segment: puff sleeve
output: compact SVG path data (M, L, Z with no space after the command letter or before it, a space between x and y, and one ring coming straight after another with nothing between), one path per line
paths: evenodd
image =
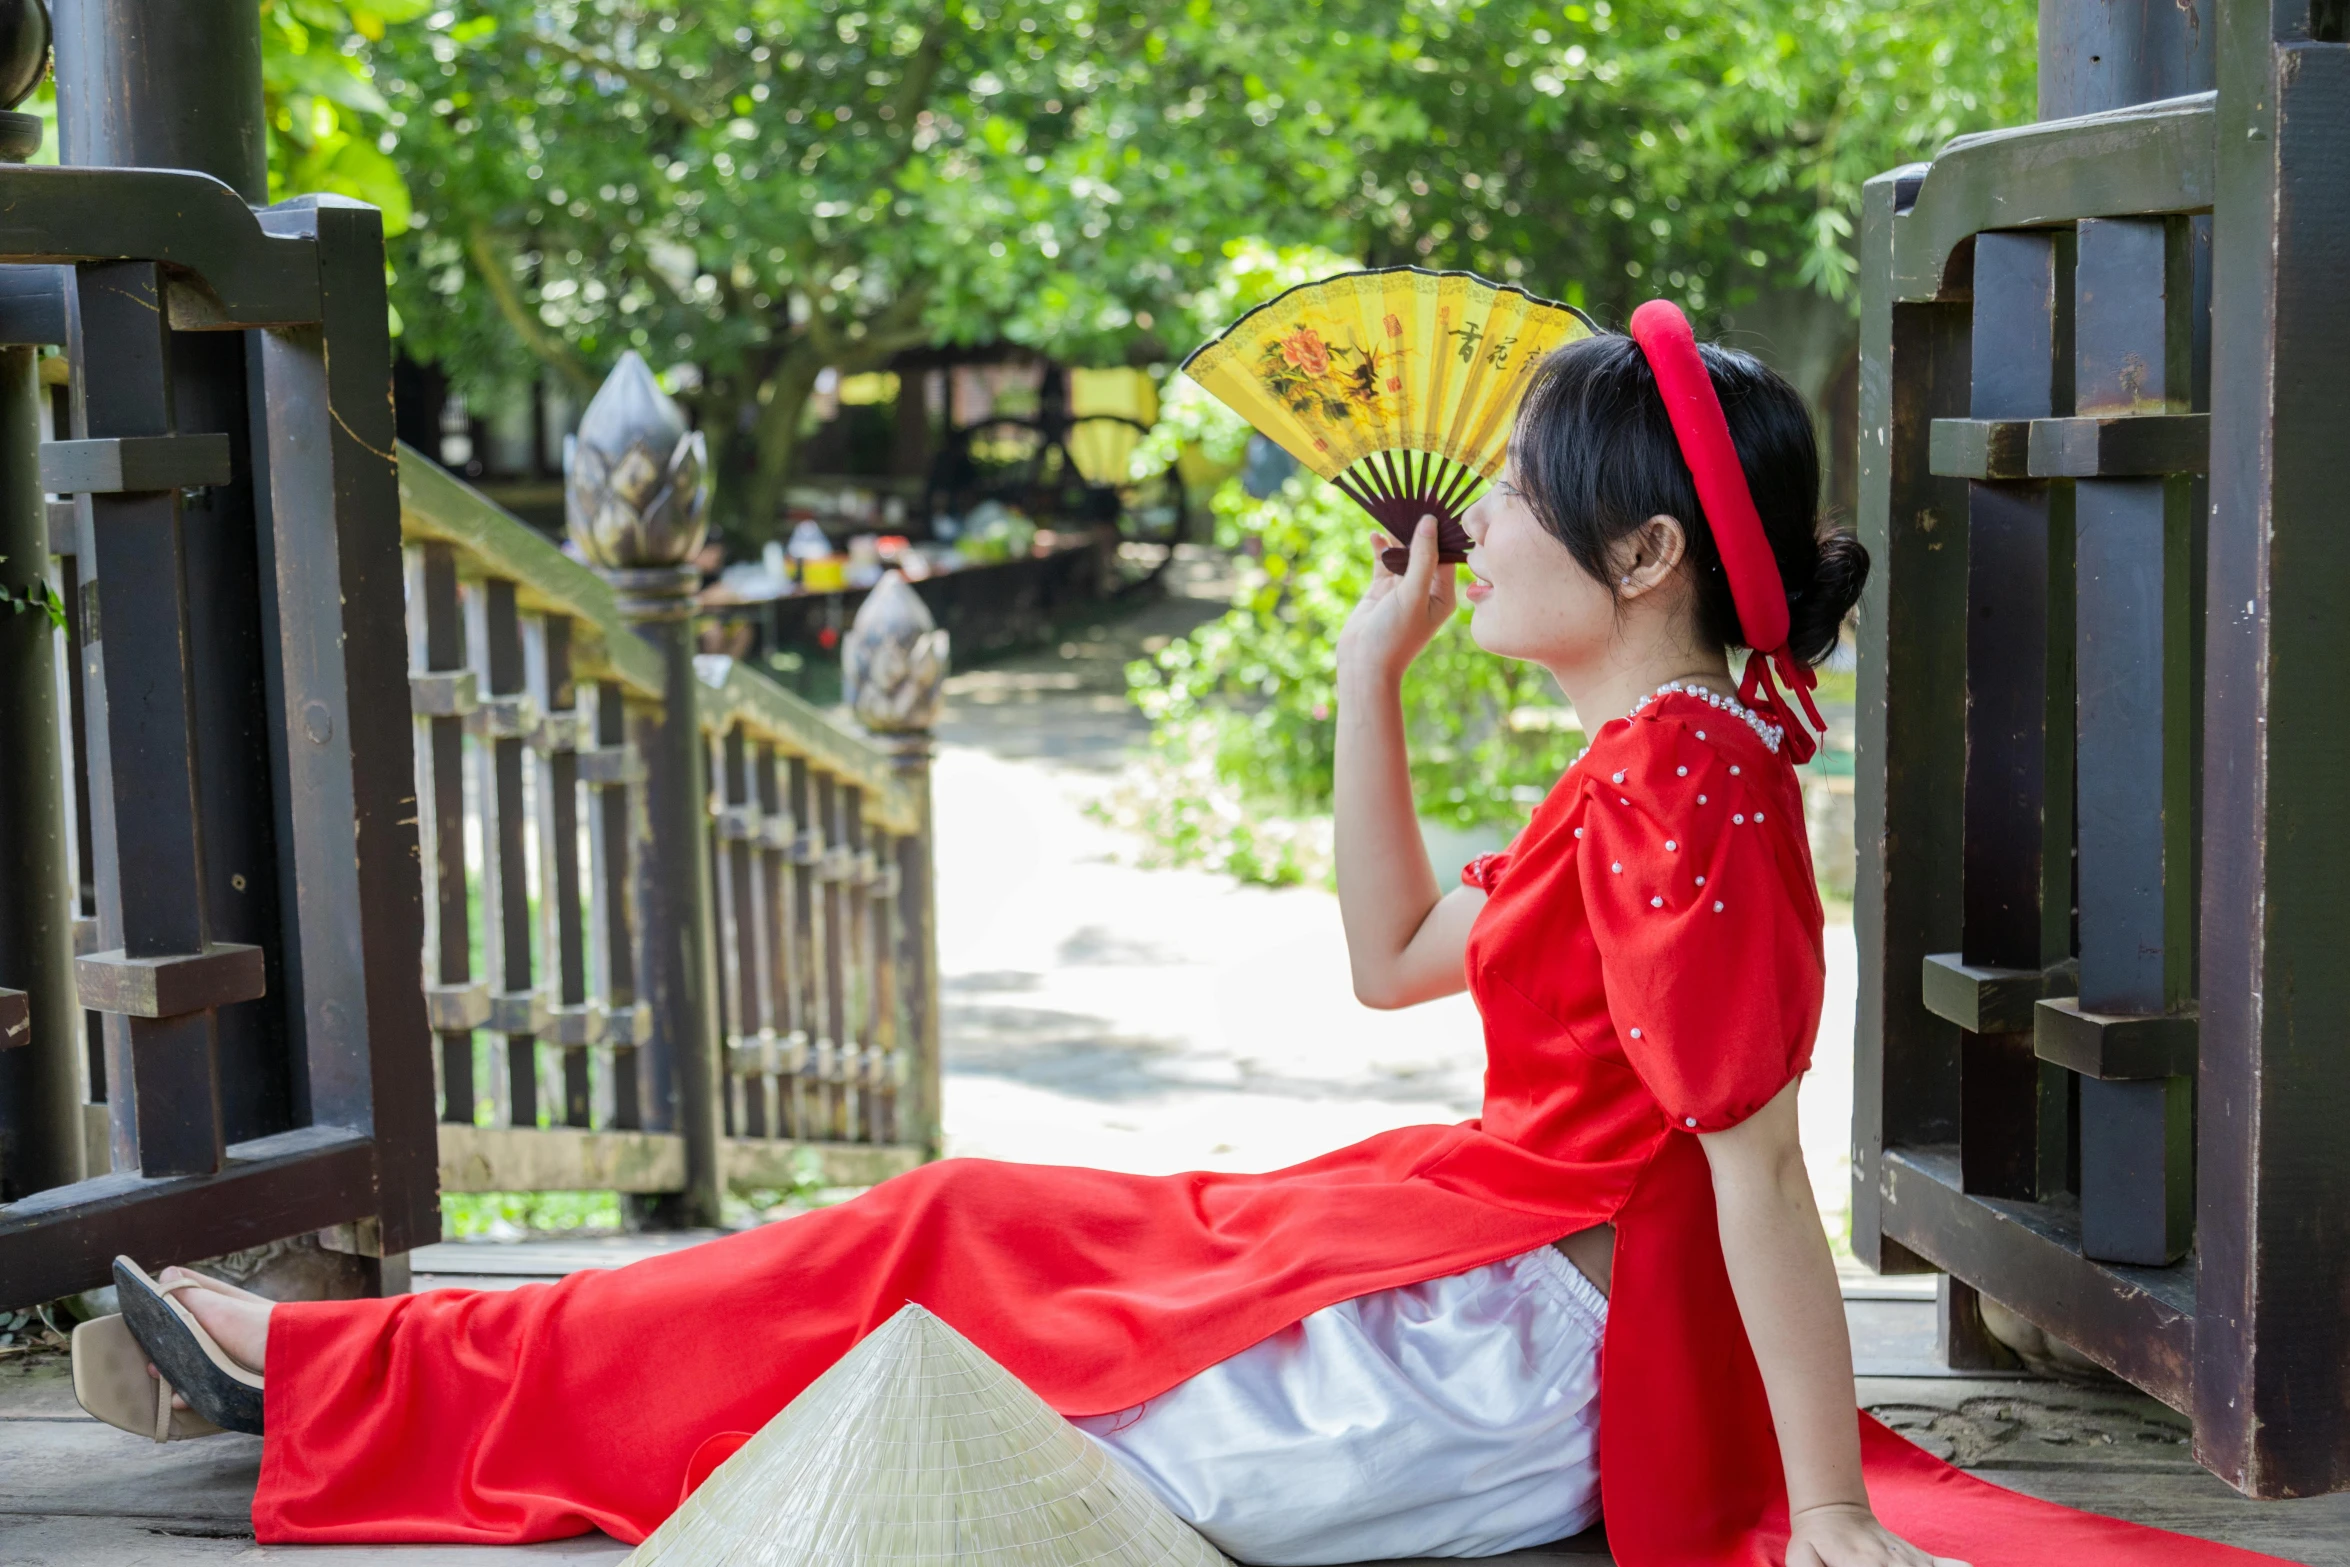
M1462 885L1491 893L1498 879L1509 864L1515 843L1511 847L1478 855L1462 867L1460 878Z
M1636 723L1589 772L1578 847L1578 870L1617 1044L1674 1126L1693 1131L1720 1131L1758 1110L1808 1065L1825 985L1818 909L1793 779L1783 763L1751 748L1701 740L1685 722L1652 720Z

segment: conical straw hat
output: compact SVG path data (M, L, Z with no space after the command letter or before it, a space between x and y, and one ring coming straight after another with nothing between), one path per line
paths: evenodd
M1121 1465L959 1333L920 1306L909 1304L817 1380L716 1471L630 1557L624 1567L902 1567L936 1563L975 1567L1230 1567L1224 1558Z

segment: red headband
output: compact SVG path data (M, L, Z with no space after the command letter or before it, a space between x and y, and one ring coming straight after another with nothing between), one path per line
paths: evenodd
M1728 580L1750 656L1740 688L1743 701L1776 721L1796 763L1808 762L1817 747L1809 729L1795 719L1772 680L1772 666L1799 698L1813 728L1826 731L1810 695L1817 682L1813 670L1788 651L1789 611L1781 575L1755 507L1719 401L1685 316L1673 303L1659 299L1644 303L1631 314L1630 331L1652 370Z

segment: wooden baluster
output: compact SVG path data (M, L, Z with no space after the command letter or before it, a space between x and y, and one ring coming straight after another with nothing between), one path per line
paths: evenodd
M1968 966L2042 974L2070 958L2072 766L2072 513L2070 488L2039 479L1971 482L1968 517L1968 699L1964 790L1963 955ZM1975 245L1971 416L1978 420L2030 420L2069 412L2070 236L2037 231L1982 233ZM1967 1192L2030 1201L2066 1184L2068 1078L2035 1057L2031 1032L2013 1028L1965 1035L1961 1055L1961 1158Z
M825 845L824 820L818 812L815 777L805 758L794 756L789 763L790 797L798 826L791 875L795 1055L798 1062L797 1093L798 1135L804 1140L821 1140L829 1135L829 1055L824 1033L823 939L818 914L821 900L818 890Z
M826 1137L845 1141L852 1135L854 1107L853 1076L856 1058L848 1021L846 922L844 908L846 848L841 809L842 786L833 774L823 771L815 775L817 817L825 826L827 845L820 867L824 994L824 1032L829 1090L824 1123Z
M864 790L859 786L843 782L838 795L844 839L843 874L845 964L849 975L851 1033L854 1043L851 1069L847 1075L856 1095L846 1135L858 1141L871 1140L874 1114L879 1101L879 1053L875 1023L877 998L873 987L869 936L871 856L868 851L863 810Z
M628 741L625 696L617 682L603 681L594 690L594 749L580 759L582 777L591 787L590 850L592 871L591 924L603 1018L603 1038L608 1042L609 1126L633 1131L643 1126L639 1051L645 1035L645 1018L637 994L634 909L632 903L632 791L642 776L641 761Z
M752 745L739 722L724 735L714 773L720 784L717 887L729 1071L740 1106L735 1125L737 1135L759 1139L771 1135L761 1033L764 1009L761 993L760 922L757 906L756 840L761 822L752 784Z
M729 858L723 793L725 736L703 734L703 772L708 792L703 810L712 828L703 835L707 866L704 887L710 903L710 929L713 948L710 979L714 982L713 1007L718 1039L717 1096L723 1136L739 1136L742 1123L738 1095L738 1061L736 1047L736 999L732 978L737 965L726 866Z
M765 1050L770 1074L775 1077L775 1135L794 1138L801 1134L794 1098L797 1076L793 1048L791 930L788 870L796 829L794 818L784 807L778 753L773 743L761 742L756 750L753 780L761 824L757 861L758 903L762 918L760 948Z
M865 938L872 1011L873 1069L871 1077L872 1095L867 1134L873 1142L888 1143L899 1140L898 1102L904 1068L903 1045L904 1032L896 974L897 935L895 925L897 870L897 844L894 836L878 827L871 829L869 864L872 870Z
M2195 689L2198 684L2193 589L2201 512L2194 479L2183 476L2081 479L2076 482L2080 772L2079 877L2080 994L2071 1010L2043 1002L2043 1055L2063 1036L2121 1040L2124 1031L2172 1043L2170 1050L2095 1051L2094 1071L2078 1078L2083 1253L2107 1261L2166 1266L2186 1253L2192 1229L2192 1023L2176 1017L2193 995ZM2115 417L2188 412L2193 326L2189 219L2085 220L2078 227L2075 400L2081 416Z
M75 819L71 846L74 868L75 955L95 949L98 930L85 681L75 673L65 683L68 695L67 726L70 742L65 761L64 795ZM112 1167L107 1108L108 1095L103 1014L83 1010L85 1101L83 1107L83 1169L86 1178L108 1173ZM59 556L60 588L66 622L63 639L69 673L78 662L85 639L78 534L74 502L52 501L48 510L52 550ZM44 421L45 427L61 430L66 427L62 405L66 388L59 386L57 415Z
M427 1014L437 1041L442 1121L470 1125L476 1120L475 1031L488 1019L488 993L473 977L466 839L465 728L476 705L476 675L468 666L464 620L455 553L448 544L428 543L408 554L412 708L417 728L419 858L427 880L424 900Z
M483 764L480 788L483 816L484 911L496 938L489 944L492 980L490 1028L504 1039L503 1122L519 1128L538 1125L537 1037L543 1022L543 1001L535 987L525 836L530 822L525 799L525 737L534 726L534 705L527 694L525 662L515 583L490 577L468 599L475 628L476 671L486 691L478 712Z
M582 1128L593 1124L593 1081L589 1047L601 1038L602 1012L589 1001L580 863L579 750L582 719L572 665L572 620L566 615L545 615L530 622L536 633L529 639L530 687L542 711L533 746L539 758L535 773L540 831L539 872L542 950L552 954L554 1000L548 1020L548 1036L561 1051L562 1124Z

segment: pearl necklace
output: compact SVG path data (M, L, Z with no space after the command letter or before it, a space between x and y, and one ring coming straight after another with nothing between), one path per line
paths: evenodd
M1690 696L1706 703L1745 723L1773 754L1778 753L1783 737L1783 729L1771 724L1741 703L1701 686L1676 680L1667 683L1635 704L1626 715L1628 719L1637 715L1657 698L1670 694Z

